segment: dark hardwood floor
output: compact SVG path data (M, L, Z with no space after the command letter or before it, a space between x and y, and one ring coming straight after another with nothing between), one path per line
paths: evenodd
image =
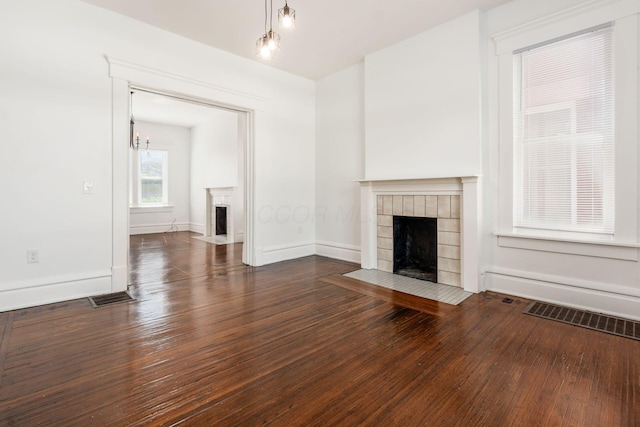
M527 302L517 299L511 304L503 303L500 295L489 293L474 295L456 307L383 290L340 276L357 265L314 256L257 268L241 265L241 245L215 246L191 238L190 232L131 237L131 291L137 300L93 309L87 299L0 313L0 426L143 426L154 425L215 426L349 426L366 425L397 426L640 426L640 342L521 314Z

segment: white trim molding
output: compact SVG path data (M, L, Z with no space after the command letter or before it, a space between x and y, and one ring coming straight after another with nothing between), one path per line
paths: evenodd
M60 295L64 295L64 300L69 300L98 295L110 293L112 277L119 276L118 272L106 270L107 271L99 271L50 277L36 280L5 283L1 285L2 299L0 299L0 312L17 309L53 303L61 301Z
M640 13L640 3L636 0L590 0L578 5L527 23L497 33L491 36L496 46L496 51L498 55L568 34L635 14Z
M268 98L217 85L204 81L142 65L127 61L110 56L105 56L110 68L110 77L131 80L132 77L138 75L145 80L145 75L152 74L159 78L171 81L185 83L191 86L206 88L219 93L227 94L233 97L239 97L253 100L259 105L264 104ZM236 105L238 103L231 101L230 106Z
M205 225L201 224L191 223L189 225L189 231L200 234L204 235L206 230L206 229Z
M308 256L315 255L315 244L311 242L306 243L284 245L267 247L262 249L261 257L261 263L256 265L264 265Z
M536 300L544 301L581 309L633 319L640 320L640 289L621 285L606 284L571 278L496 267L488 267L482 271L483 286L486 290Z
M515 233L496 233L498 240L498 246L503 247L567 254L580 255L593 257L632 261L638 261L638 251L640 244L636 243L623 243L611 241L585 241L562 239L554 237L523 235Z
M343 244L339 243L322 241L317 241L315 244L315 254L321 256L361 264L361 251L359 246Z

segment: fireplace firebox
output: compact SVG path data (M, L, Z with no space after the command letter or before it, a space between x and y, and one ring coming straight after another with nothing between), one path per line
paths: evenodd
M227 206L216 206L215 225L215 236L223 235L227 235Z
M437 225L437 218L398 216L393 216L393 272L397 274L437 283L438 262Z

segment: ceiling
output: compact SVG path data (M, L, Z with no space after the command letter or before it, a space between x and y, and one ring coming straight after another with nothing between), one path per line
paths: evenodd
M289 6L296 11L297 24L294 30L278 30L277 25L277 9L284 5L284 0L275 0L273 4L274 30L282 35L281 50L268 64L281 70L314 80L321 78L361 61L365 55L396 43L456 17L476 9L488 10L511 0L290 0ZM82 0L88 3L102 7L188 38L253 60L260 61L255 55L255 42L264 32L264 0Z

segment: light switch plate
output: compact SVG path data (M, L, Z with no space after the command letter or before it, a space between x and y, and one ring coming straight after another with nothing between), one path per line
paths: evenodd
M93 183L91 182L84 182L83 185L83 193L86 194L93 194Z

